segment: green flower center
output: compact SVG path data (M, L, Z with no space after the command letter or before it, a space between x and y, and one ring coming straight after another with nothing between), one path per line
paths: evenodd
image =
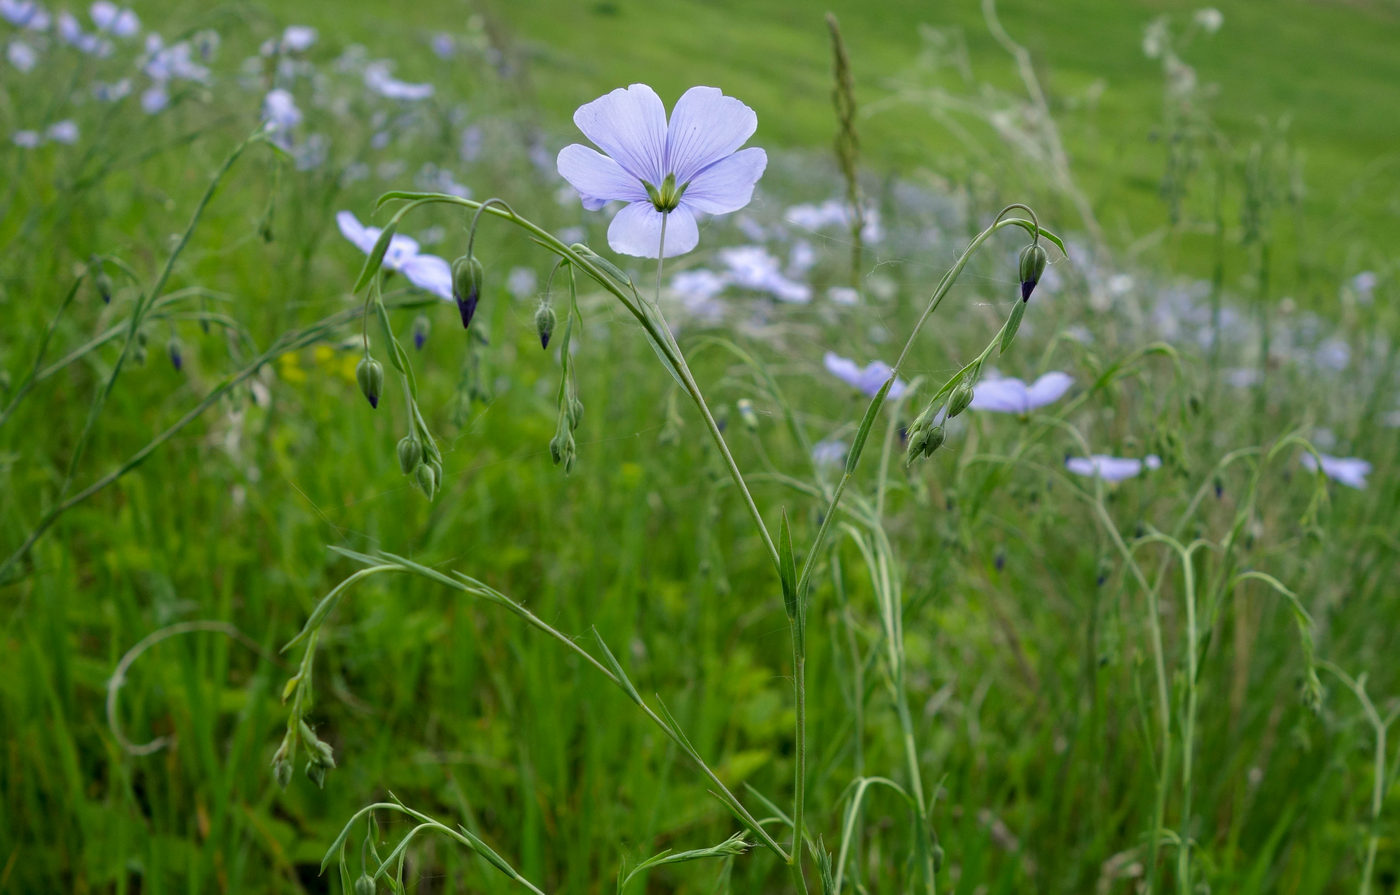
M664 214L677 208L684 193L689 185L688 183L677 186L674 173L668 173L659 188L646 181L642 181L648 196L655 209Z

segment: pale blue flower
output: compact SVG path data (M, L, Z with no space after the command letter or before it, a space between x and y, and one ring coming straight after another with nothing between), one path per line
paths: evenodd
M49 26L51 21L49 14L43 5L34 0L0 0L0 16L16 26L38 31L46 30Z
M69 145L76 143L79 137L79 130L77 124L71 120L65 120L52 124L46 131L46 136L49 141Z
M1366 477L1372 470L1372 464L1363 459L1354 457L1341 458L1319 453L1321 460L1321 471L1331 479L1354 489L1362 489L1366 487ZM1318 460L1310 453L1303 453L1299 461L1308 469L1314 471L1318 470Z
M607 155L580 144L565 146L556 159L558 171L577 191L586 210L597 210L613 199L629 203L614 217L607 234L610 247L619 253L642 257L658 257L664 220L666 258L690 252L699 242L696 214L727 214L747 205L768 161L762 148L739 149L755 131L758 117L747 105L713 87L693 86L678 100L668 120L662 101L648 85L632 84L579 107L573 118L580 130Z
M267 123L269 130L285 135L302 122L303 116L290 92L282 88L274 88L265 97L262 109L263 120ZM287 144L291 142L288 137Z
M390 74L390 64L385 61L376 61L364 66L364 82L371 91L390 99L409 101L420 101L431 97L434 93L434 86L430 84L412 84L398 80Z
M89 15L99 31L111 34L119 38L127 38L136 35L140 29L140 20L132 10L119 7L108 0L98 0L90 6Z
M43 141L43 137L39 132L32 130L22 130L14 133L11 138L14 145L21 148L36 148L41 145Z
M793 303L808 303L811 298L811 288L805 284L789 278L782 273L780 261L761 246L751 246L726 247L720 251L720 259L725 265L733 283L743 288L766 292L783 301Z
M149 115L157 114L169 105L170 98L167 90L164 85L158 83L146 89L141 95L140 101L143 110Z
M417 241L406 235L396 233L391 238L382 262L384 268L402 273L415 286L445 300L453 300L451 265L444 259L434 255L420 254ZM350 211L340 211L336 217L336 222L343 235L365 254L371 253L382 232L380 228L363 226Z
M1033 410L1059 400L1073 384L1073 378L1062 372L1051 372L1040 377L1030 386L1020 379L1012 377L984 380L976 384L970 407L974 409L1022 415L1028 414Z
M62 42L86 54L101 57L109 55L113 49L111 43L94 34L85 33L78 20L71 14L65 11L58 14L56 21L56 31Z
M839 379L856 388L869 397L873 397L890 377L893 368L881 361L873 361L863 368L854 361L829 351L824 354L823 361L825 368ZM903 394L907 384L897 379L891 386L887 394L889 398L897 398Z
M1092 455L1088 458L1076 457L1065 459L1065 465L1067 470L1078 475L1089 477L1096 476L1108 482L1115 482L1138 476L1145 470L1152 470L1161 467L1160 458L1155 455L1149 455L1143 459L1114 457L1106 455Z
M840 465L844 462L848 448L844 442L837 439L827 439L819 442L813 446L811 454L815 465L828 467Z
M20 72L27 73L35 67L38 61L38 54L34 49L24 42L16 40L8 44L6 53L9 63Z

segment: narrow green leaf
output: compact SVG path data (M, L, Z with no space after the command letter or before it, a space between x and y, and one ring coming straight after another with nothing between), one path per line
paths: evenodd
M618 661L601 637L600 633L593 627L592 632L604 656L606 664L618 679L623 688L636 704L642 705L642 699Z
M356 294L366 287L382 265L383 259L396 228L396 221L392 221L383 230L369 255L352 291Z
M1007 322L1003 330L999 353L1003 354L1011 344L1021 324L1028 301L1017 299Z
M893 375L883 385L872 400L863 418L847 457L846 474L852 474L856 467L871 429L887 394L893 383L894 379Z
M782 513L779 543L779 570L783 593L784 606L789 618L796 621L798 613L797 584L796 566L788 517L785 508Z

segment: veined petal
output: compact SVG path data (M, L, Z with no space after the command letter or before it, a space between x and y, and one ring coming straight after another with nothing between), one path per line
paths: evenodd
M612 199L630 202L646 201L648 197L639 179L629 174L614 160L580 144L571 144L560 151L557 160L558 171L578 192L585 208L589 210L597 210Z
M574 115L574 121L583 133L637 179L660 185L666 173L664 169L667 126L664 105L652 88L643 84L633 84L626 88L619 88L579 108Z
M1028 411L1050 404L1060 399L1073 384L1073 378L1064 372L1051 372L1041 376L1027 389L1026 402Z
M677 102L672 112L666 139L665 169L676 174L677 183L686 183L707 167L733 153L751 137L757 126L757 114L739 99L726 96L718 88L699 86L689 89Z
M703 213L718 214L736 211L749 203L756 183L766 168L767 159L765 149L754 147L739 151L712 164L694 176L682 197L681 203Z
M418 242L411 237L396 232L391 238L383 259L383 265L390 269L398 270L418 254L419 246ZM368 228L366 232L373 232L375 242L382 232L381 228Z
M665 239L665 257L673 257L693 250L698 243L698 228L694 216L682 205L665 216L647 201L632 203L623 208L613 220L608 230L608 241L612 249L620 253L639 257L654 258L658 256L663 218L667 217Z
M407 279L417 287L423 290L446 300L453 300L451 268L447 261L439 256L431 255L415 255L402 264L400 269Z

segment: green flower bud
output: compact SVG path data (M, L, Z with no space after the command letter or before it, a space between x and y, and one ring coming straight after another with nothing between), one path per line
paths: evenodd
M551 306L547 304L540 304L535 316L535 323L542 348L547 348L550 339L554 330L556 322L556 316Z
M167 345L168 355L174 368L177 372L181 371L183 366L183 350L182 345L178 338L172 336Z
M1019 273L1023 301L1027 301L1042 275L1048 262L1048 256L1044 248L1036 242L1025 247L1020 254Z
M482 265L475 257L461 257L453 263L453 291L464 329L468 328L477 307L484 277Z
M384 380L384 373L382 365L377 361L367 355L358 364L356 370L356 378L362 392L370 403L372 408L377 409L379 398L382 392Z
M423 458L423 453L421 445L413 435L403 437L398 443L396 450L402 473L406 475L413 473Z
M952 418L957 416L969 406L973 398L973 389L970 379L964 378L953 390L950 396L947 417Z
M326 775L326 768L313 759L307 763L305 770L306 776L320 788L323 789Z
M420 463L416 468L415 474L417 483L420 489L430 501L434 498L438 483L438 476L433 466L426 463Z
M584 407L580 399L573 395L569 395L567 399L566 412L566 419L571 430L577 429L583 419Z
M354 882L354 895L375 895L376 889L376 885L372 877L366 875L362 875Z
M931 456L936 450L942 446L946 438L945 430L943 426L939 425L929 429L924 438L924 456Z
M293 766L291 762L285 759L280 759L273 765L273 771L274 779L281 788L285 789L290 783L293 771Z

